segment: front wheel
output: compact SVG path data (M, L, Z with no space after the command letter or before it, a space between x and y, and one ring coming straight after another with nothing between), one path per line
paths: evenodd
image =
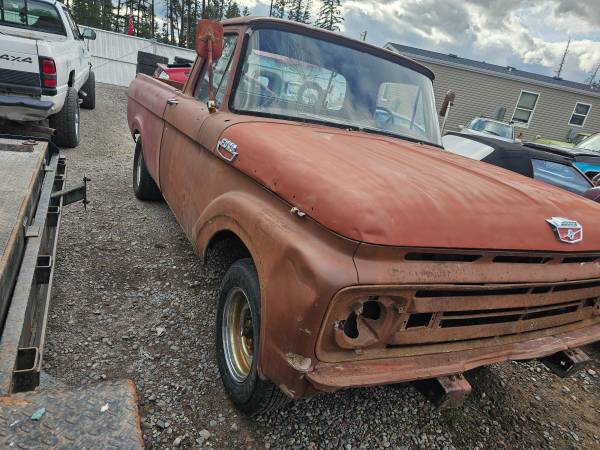
M275 385L259 378L257 368L260 337L260 287L256 269L251 259L247 258L239 260L232 265L224 277L221 285L218 304L216 333L217 353L217 363L226 392L238 409L249 415L258 415L279 408L288 402L289 398Z
M95 81L95 76L94 72L90 70L89 73L88 78L85 83L82 87L81 90L86 94L83 99L81 105L82 108L88 109L92 110L95 109L96 102Z

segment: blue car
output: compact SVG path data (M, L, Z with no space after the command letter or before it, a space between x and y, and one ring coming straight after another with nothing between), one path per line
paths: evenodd
M600 174L600 132L585 139L579 143L577 147L571 148L565 148L531 142L526 143L523 145L533 148L556 154L569 158L574 165L585 174L588 178L593 179L596 175Z

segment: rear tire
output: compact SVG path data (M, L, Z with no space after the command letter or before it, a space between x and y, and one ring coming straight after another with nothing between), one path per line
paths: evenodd
M255 266L249 257L237 261L229 269L222 280L218 302L216 332L217 354L217 361L225 391L238 409L251 416L262 414L281 407L291 400L273 383L260 379L257 372L260 324L260 286ZM248 353L244 349L252 349Z
M63 107L61 111L49 117L49 125L56 130L52 140L60 147L71 148L77 147L80 141L80 111L77 91L73 87L69 87L67 93Z
M91 110L95 109L96 100L95 91L95 76L94 71L90 70L88 78L86 82L81 89L86 95L83 99L81 106L82 108Z
M133 168L133 188L135 196L140 200L145 201L154 201L162 199L162 195L156 184L148 171L144 160L141 141L140 137L136 144Z

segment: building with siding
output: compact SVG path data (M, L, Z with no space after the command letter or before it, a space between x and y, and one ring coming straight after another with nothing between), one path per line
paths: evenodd
M456 94L456 100L447 122L446 129L455 130L461 125L466 125L477 116L493 117L499 107L506 107L504 120L513 121L525 139L532 140L539 136L550 139L565 140L571 131L600 132L600 91L584 84L523 71L510 66L506 67L463 58L450 54L444 54L392 43L387 43L384 48L404 55L429 67L435 73L434 89L437 107L439 108L447 91L452 89Z

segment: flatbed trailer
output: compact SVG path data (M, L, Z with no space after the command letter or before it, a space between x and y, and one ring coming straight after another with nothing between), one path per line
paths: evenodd
M40 383L46 329L62 208L71 203L82 200L86 204L86 178L78 185L66 188L66 160L60 156L59 149L46 138L11 135L0 135L0 448L105 448L134 449L143 448L139 419L135 386L131 381L112 381L79 388L47 387Z

